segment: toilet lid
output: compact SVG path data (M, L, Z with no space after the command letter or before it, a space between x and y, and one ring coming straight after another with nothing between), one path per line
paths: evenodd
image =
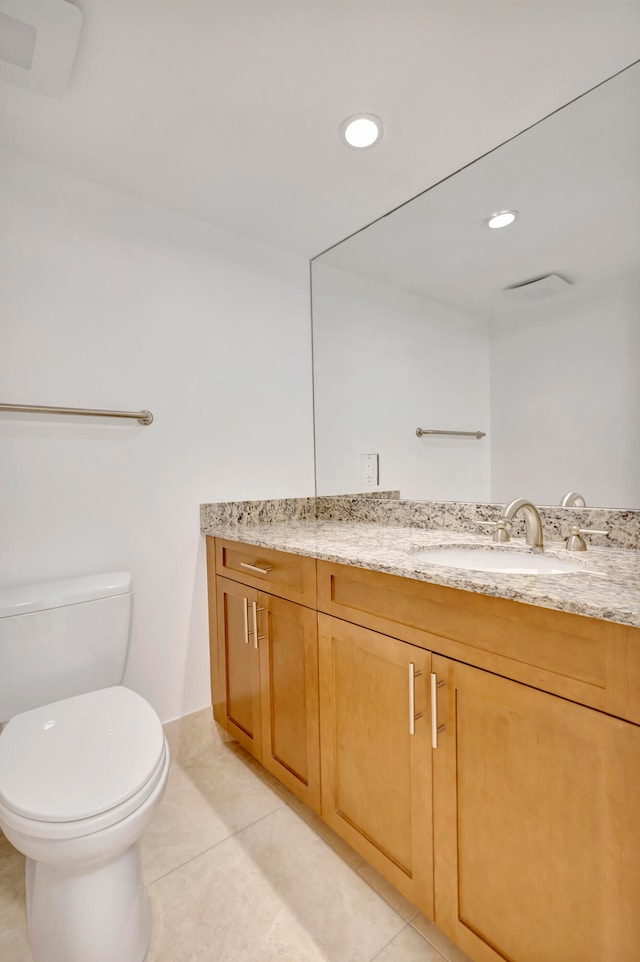
M0 800L13 812L35 820L61 822L88 818L109 810L125 801L142 788L157 767L163 751L164 737L160 720L151 706L140 696L127 688L116 686L80 695L19 714L11 719L0 737Z

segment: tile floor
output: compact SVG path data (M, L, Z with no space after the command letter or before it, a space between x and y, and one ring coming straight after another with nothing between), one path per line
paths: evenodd
M249 756L220 730L211 748L186 760L173 762L165 798L142 844L144 870L153 906L153 935L147 962L374 962L467 962L467 957L455 948L401 896ZM0 959L4 962L32 962L25 931L23 859L0 835Z

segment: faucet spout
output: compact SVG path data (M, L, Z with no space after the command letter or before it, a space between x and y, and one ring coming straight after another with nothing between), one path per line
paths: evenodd
M520 498L513 501L504 507L501 517L507 520L512 520L520 510L524 514L526 534L526 543L534 547L543 548L543 536L541 519L538 511L534 504L529 500L524 498Z

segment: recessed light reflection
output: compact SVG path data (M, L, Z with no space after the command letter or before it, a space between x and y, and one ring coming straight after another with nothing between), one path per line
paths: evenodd
M491 229L499 229L511 225L519 217L519 212L514 210L497 211L489 217L484 223Z

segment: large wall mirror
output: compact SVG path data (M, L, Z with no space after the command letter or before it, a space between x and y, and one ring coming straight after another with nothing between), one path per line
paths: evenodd
M504 502L520 495L541 504L558 504L568 491L580 491L589 506L640 508L640 61L312 261L312 285L317 490L320 495L363 491L362 454L379 455L379 489L399 489L404 499ZM516 221L498 230L485 223L491 214L506 210L519 212ZM466 435L416 435L416 429L470 432Z

